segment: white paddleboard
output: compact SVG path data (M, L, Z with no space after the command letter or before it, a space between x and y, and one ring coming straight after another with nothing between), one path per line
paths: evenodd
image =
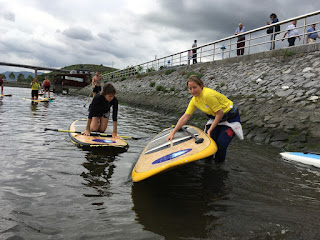
M284 153L280 153L280 154L283 158L287 160L299 162L305 164L314 166L320 168L320 154L311 153L295 152L282 152Z

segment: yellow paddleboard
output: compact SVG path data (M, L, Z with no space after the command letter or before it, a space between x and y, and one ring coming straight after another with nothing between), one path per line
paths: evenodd
M23 98L23 100L28 100L34 102L49 102L49 99L43 98L38 98L37 100L35 99L27 98Z
M99 147L102 148L106 148L122 150L126 150L128 147L128 145L126 141L122 139L116 139L111 137L98 136L100 135L94 136L87 136L77 133L69 133L69 135L73 143L79 147L84 148L95 148ZM71 131L80 132L84 132L86 128L87 120L85 119L81 119L73 122L70 126L69 130Z
M3 97L12 97L12 94L1 94L0 96Z
M214 154L217 150L216 143L205 133L200 129L194 126L186 125L187 132L181 130L176 133L172 142L166 140L173 128L166 129L158 134L151 140L143 151L135 165L132 172L132 180L136 182L140 181L159 173L187 163L208 157ZM199 139L203 139L203 141L197 141L190 135L192 134Z

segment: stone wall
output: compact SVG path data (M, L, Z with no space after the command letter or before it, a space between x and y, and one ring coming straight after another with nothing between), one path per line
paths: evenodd
M202 79L207 87L215 89L230 98L239 108L246 138L258 142L270 143L275 146L291 150L301 149L305 150L320 151L320 96L319 92L320 86L320 43L317 44L288 48L232 58L213 62L193 65L153 72L147 75L133 76L113 83L117 90L117 95L120 101L137 106L149 108L154 110L182 114L186 108L191 96L187 89L186 84L187 77L193 72L202 75ZM206 116L198 112L196 116Z

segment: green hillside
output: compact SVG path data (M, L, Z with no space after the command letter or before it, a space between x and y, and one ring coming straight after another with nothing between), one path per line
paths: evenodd
M92 72L94 72L98 71L102 73L111 72L117 70L119 70L118 69L107 67L102 65L86 64L77 64L75 65L67 66L61 69L71 70L75 70L75 69L79 70L83 69L84 70L88 70Z

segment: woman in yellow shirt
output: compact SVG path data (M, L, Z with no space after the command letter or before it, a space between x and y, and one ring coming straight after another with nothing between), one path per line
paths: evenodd
M188 78L187 84L189 91L193 97L191 100L185 113L179 120L174 129L169 136L167 140L172 140L176 132L184 125L188 122L196 108L206 113L209 118L205 128L206 133L215 141L218 147L218 151L215 155L215 162L221 162L225 161L226 154L228 146L235 135L235 125L238 131L241 127L239 139L243 139L242 131L239 112L236 106L234 106L232 101L222 94L212 89L205 87L201 79L195 75L193 75Z
M34 78L34 79L30 84L30 85L32 89L31 94L31 99L33 99L37 100L38 98L38 91L39 91L41 87L37 79L38 78Z

